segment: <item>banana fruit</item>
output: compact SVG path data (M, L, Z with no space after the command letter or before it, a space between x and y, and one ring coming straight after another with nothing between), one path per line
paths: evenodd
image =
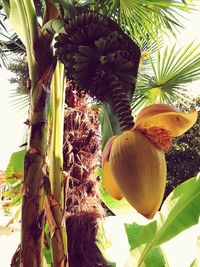
M55 39L55 53L58 58L64 65L68 79L76 81L78 90L86 92L91 96L96 98L99 101L105 101L112 98L112 92L108 85L108 82L114 74L122 85L121 88L126 94L130 89L132 92L135 85L141 52L137 44L133 42L131 38L123 32L119 25L114 21L94 11L84 9L80 9L75 16L67 18L64 22L65 34L61 33Z

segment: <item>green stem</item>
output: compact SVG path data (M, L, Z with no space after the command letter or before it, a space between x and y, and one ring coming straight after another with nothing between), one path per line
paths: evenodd
M67 256L67 242L66 229L64 224L63 226L64 206L64 189L63 170L62 172L63 164L63 138L64 110L65 90L64 83L65 85L64 72L64 66L59 63L58 62L56 70L53 77L52 84L52 122L51 127L52 131L51 138L49 154L50 164L50 173L51 189L53 197L58 205L52 205L51 209L53 217L57 227L56 226L55 232L52 237L52 248L53 262L53 266L61 266L61 262L66 264L62 266L66 266Z
M51 151L50 174L52 178L52 186L51 184L52 193L59 202L61 199L61 192L63 180L62 168L63 164L63 155L62 151L63 147L63 133L64 111L64 78L63 76L64 70L62 65L58 63L53 77L52 84L52 128Z

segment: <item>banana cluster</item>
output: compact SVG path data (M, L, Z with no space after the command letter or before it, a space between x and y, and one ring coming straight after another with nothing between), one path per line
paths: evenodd
M135 84L140 57L140 50L136 44L124 33L117 23L110 19L92 11L85 11L81 10L81 13L66 21L65 22L65 28L66 34L59 34L56 38L55 48L57 57L61 60L65 67L68 79L75 80L78 85L80 90L86 91L90 96L95 97L100 101L106 101L110 99L110 95L108 83L110 77L114 75L117 77L122 85L123 90L127 93L128 91L133 89Z

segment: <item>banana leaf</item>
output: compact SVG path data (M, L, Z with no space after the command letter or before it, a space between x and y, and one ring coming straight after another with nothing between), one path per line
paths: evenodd
M16 173L20 173L23 174L24 170L24 158L26 151L25 149L12 153L12 154L9 161L8 165L5 172L5 176L8 178L13 176L12 175Z
M200 215L200 174L196 177L188 180L177 187L168 197L163 204L161 210L157 214L155 219L146 225L138 225L137 223L129 224L125 224L127 234L131 248L131 253L134 258L137 259L137 267L142 266L154 249L169 240L181 233L183 231L198 223Z
M101 106L101 111L99 116L99 120L101 125L102 139L101 143L102 145L102 151L103 149L110 137L111 137L120 133L121 133L121 131L119 123L116 117L114 112L109 104L105 104Z

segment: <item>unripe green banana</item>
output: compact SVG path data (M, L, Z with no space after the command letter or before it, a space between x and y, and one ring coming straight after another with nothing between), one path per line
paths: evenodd
M134 92L141 52L137 44L126 34L123 31L117 23L111 19L91 10L73 8L74 16L66 16L66 20L64 20L64 28L67 34L59 34L56 38L55 48L56 48L55 54L61 61L64 64L68 79L73 80L77 83L77 90L87 92L90 96L103 103L108 102L112 107L119 121L122 130L129 129L133 126L133 119L130 108L129 97ZM117 91L118 97L114 96ZM123 105L123 109L118 108ZM114 86L112 82L114 80Z

